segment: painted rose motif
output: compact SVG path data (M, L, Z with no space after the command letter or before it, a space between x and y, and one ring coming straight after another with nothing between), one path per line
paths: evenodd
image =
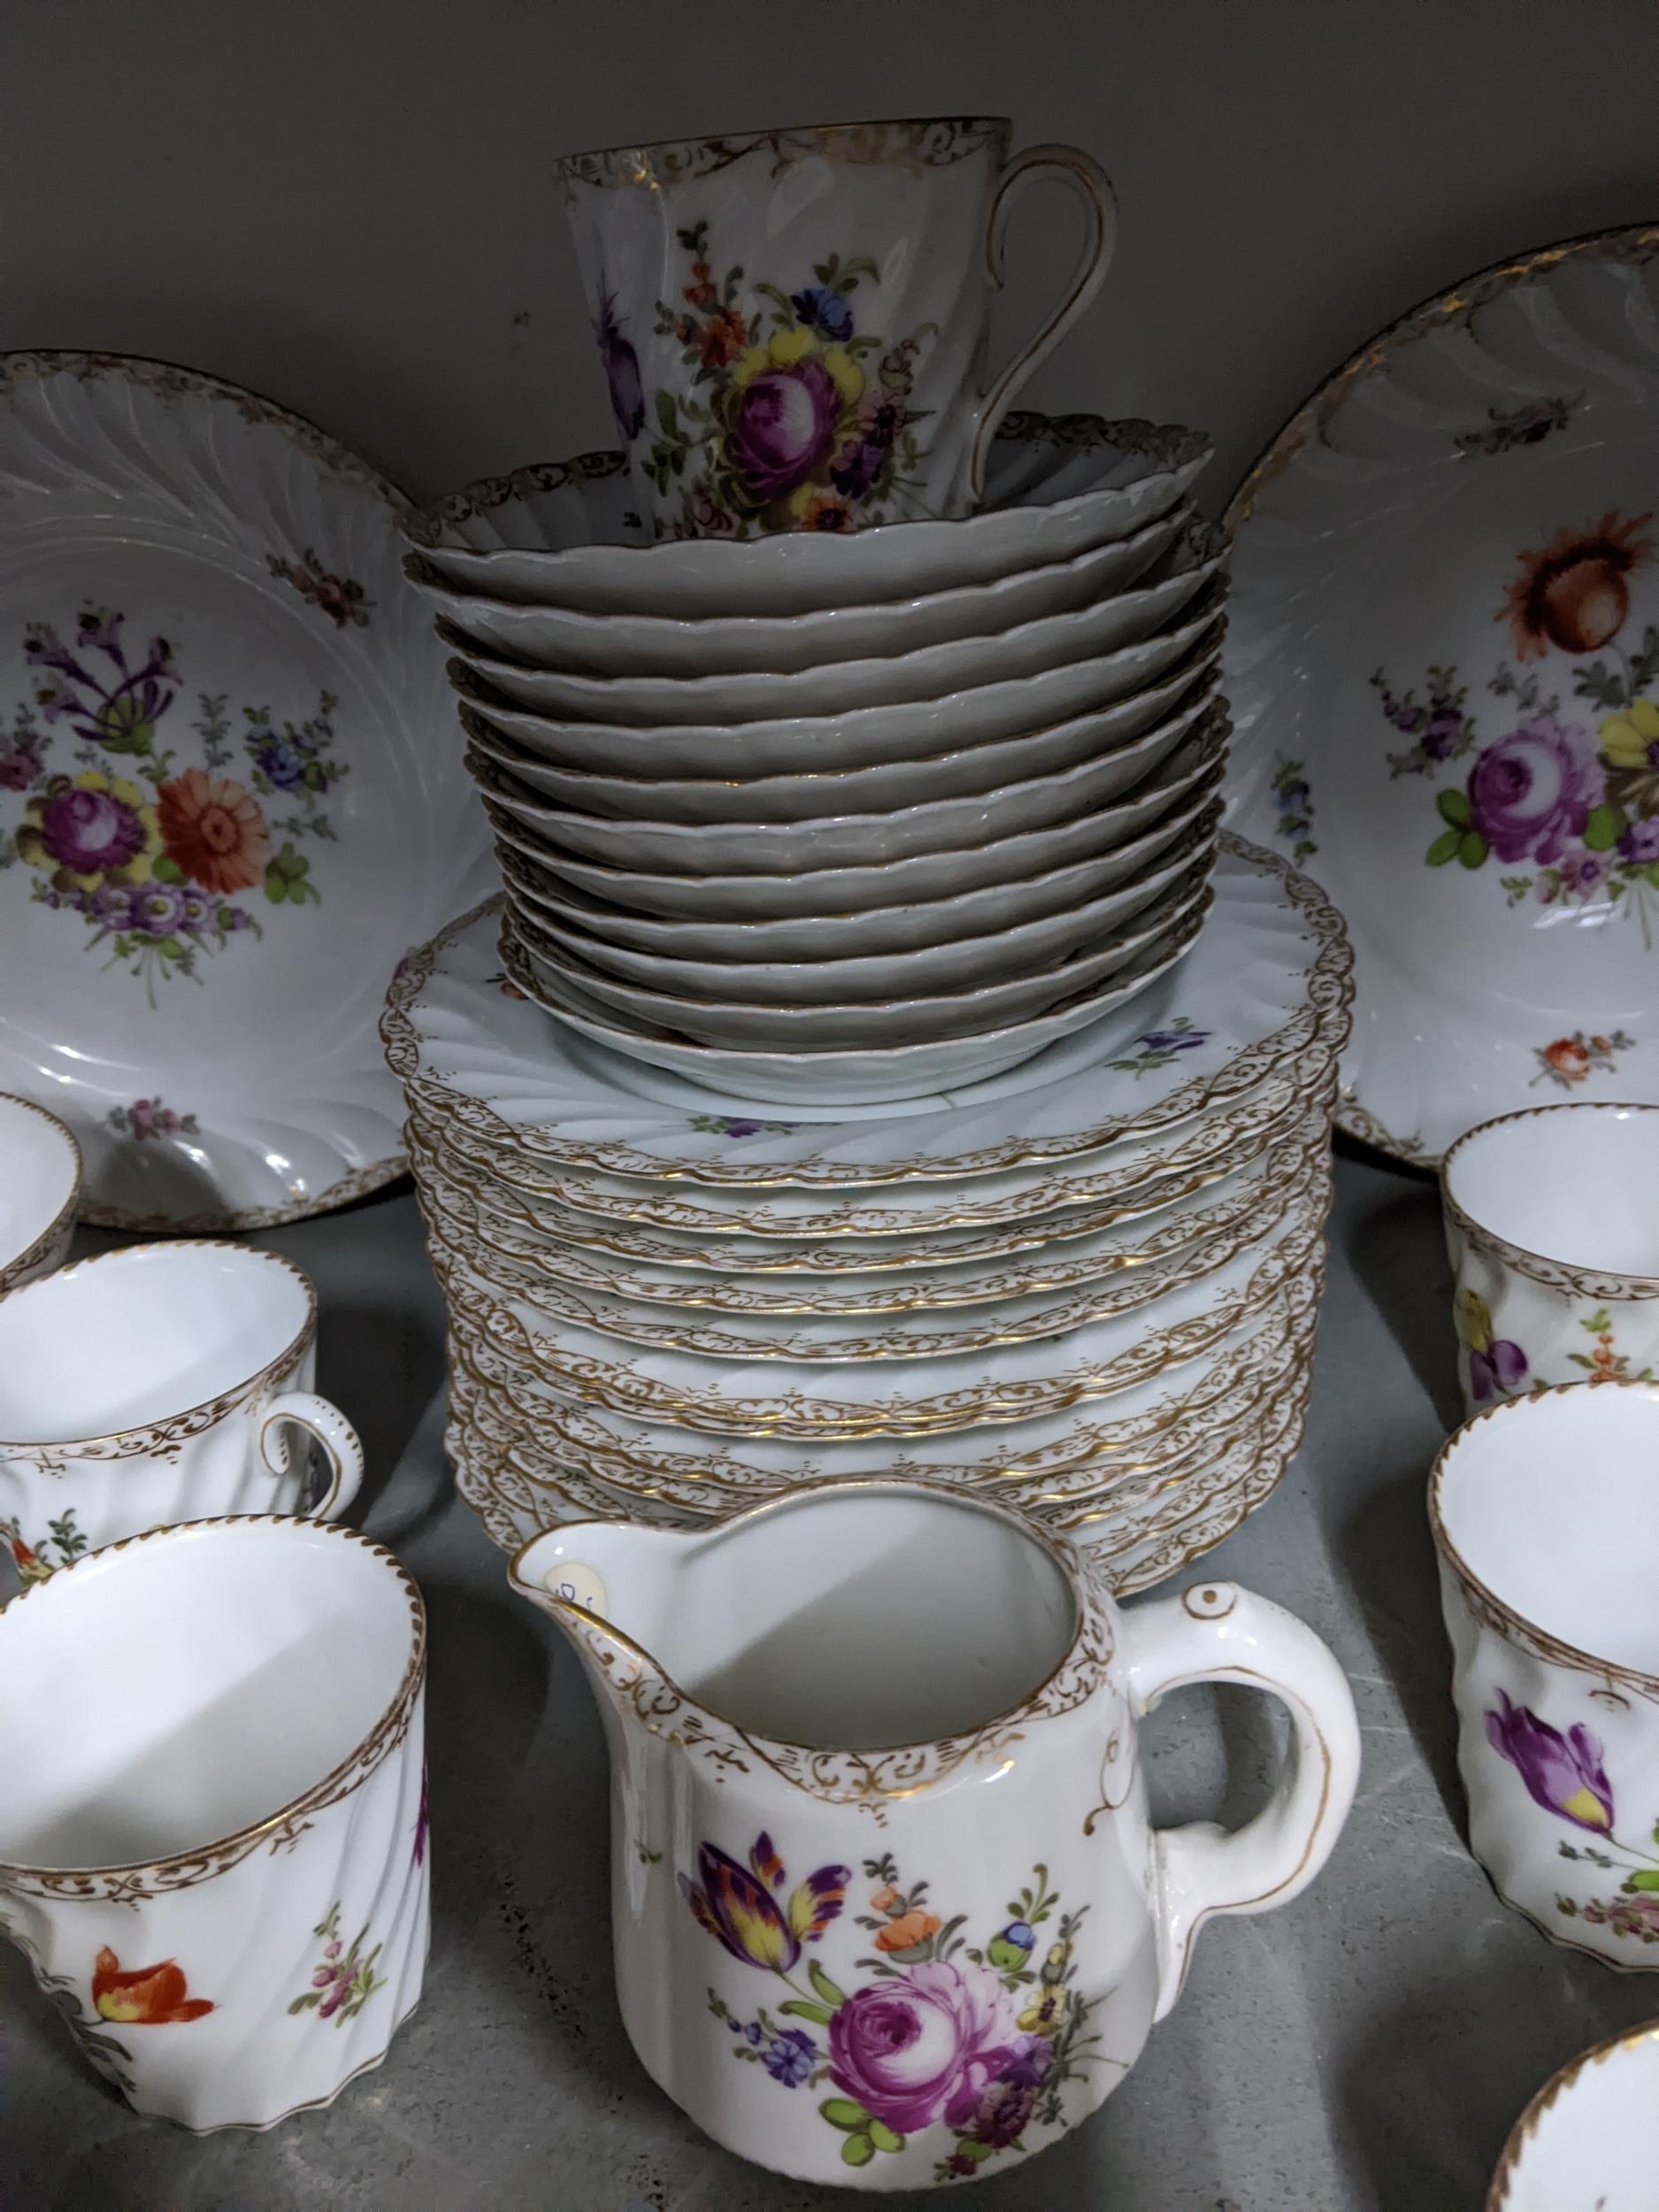
M337 628L367 626L373 603L357 580L328 571L314 551L307 546L299 560L285 560L275 555L267 555L267 566L273 576L291 585L301 595L329 618Z
M1075 1988L1074 1944L1084 1911L1059 1915L1056 1939L1033 1967L1039 1928L1054 1918L1059 1901L1041 1866L982 1950L967 1944L961 1915L946 1921L928 1905L926 1881L905 1886L891 1856L864 1862L869 1908L856 1921L873 1938L873 1955L854 1962L867 1978L845 1989L813 1958L804 1987L791 1978L803 1947L840 1915L849 1870L826 1867L798 1887L786 1911L774 1901L786 1878L769 1836L760 1836L745 1867L706 1842L698 1852L698 1880L679 1878L681 1891L699 1923L733 1958L772 1973L792 1992L777 2011L808 2025L787 2024L764 2007L747 2021L710 1989L710 2011L732 2032L735 2056L759 2064L784 2089L830 2085L818 2113L841 2135L841 2161L854 2169L903 2149L910 2137L927 2128L945 2132L935 2181L973 2177L987 2159L1020 2145L1029 2128L1060 2124L1063 2090L1098 2057L1087 2024L1093 2008ZM813 1910L828 1888L834 1891L833 1912Z
M196 1115L191 1111L181 1114L166 1106L158 1095L152 1099L137 1099L129 1106L111 1108L106 1118L108 1124L117 1133L140 1142L200 1134Z
M90 1985L94 2009L102 2019L125 2026L154 2026L190 2023L216 2009L212 2001L188 1997L186 1976L173 1960L133 1971L122 1971L118 1955L106 1946L97 1952Z
M879 272L869 257L833 257L812 269L813 282L787 290L732 268L717 279L705 222L679 232L690 277L675 301L659 301L656 332L678 342L688 379L685 390L658 389L653 400L654 434L646 469L661 493L681 482L677 534L748 536L753 530L846 529L891 518L920 458L909 399L929 326L893 344L856 327L858 287L879 282ZM619 337L601 320L600 346L611 371ZM634 358L626 418L632 421L639 367Z
M950 2127L965 2127L975 2116L987 2088L1013 2070L1030 2067L1033 2051L1041 2049L1040 2081L1052 2054L1041 2038L1018 2030L1013 2000L995 1976L975 1972L970 1977L948 1960L919 1963L906 1975L855 1990L833 2013L829 2026L830 2078L899 2134L909 2134L941 2120Z
M1659 679L1659 625L1647 624L1640 643L1615 643L1630 613L1631 579L1652 553L1651 517L1609 513L1581 528L1559 532L1540 550L1525 553L1501 610L1522 663L1545 660L1553 650L1581 656L1613 647L1613 655L1571 669L1571 693L1594 712L1578 719L1545 684L1541 669L1523 672L1502 662L1485 688L1509 706L1512 726L1483 740L1455 667L1430 667L1423 700L1411 689L1397 693L1380 669L1371 679L1388 722L1413 741L1406 751L1386 757L1390 779L1411 772L1433 780L1448 765L1474 756L1461 786L1448 783L1434 794L1441 828L1424 856L1428 864L1479 870L1493 857L1506 870L1498 879L1509 907L1529 899L1542 906L1616 905L1638 918L1649 949L1659 883L1659 703L1647 695Z
M1533 1085L1545 1080L1568 1090L1585 1082L1592 1073L1616 1070L1618 1054L1635 1048L1637 1041L1620 1028L1607 1034L1577 1032L1534 1049L1540 1071L1531 1080Z
M1502 862L1531 858L1544 863L1559 861L1571 842L1582 838L1591 812L1604 796L1604 774L1585 729L1538 715L1484 749L1470 775L1468 793L1471 827Z
M201 695L192 730L201 744L202 764L183 765L170 741L180 674L172 644L155 637L140 660L124 645L122 614L88 603L80 616L73 648L49 624L33 623L26 630L26 659L36 676L34 704L16 709L12 741L0 741L0 789L23 794L21 815L10 833L0 829L0 867L18 859L34 872L33 900L90 924L88 949L109 947L107 963L142 977L152 1005L157 980L180 974L199 979L199 962L242 934L262 935L259 924L235 895L259 890L270 904L319 902L299 838L335 836L322 801L347 767L332 758L334 697L322 693L317 712L303 722L274 724L268 707L244 708L241 747L250 765L246 784L223 773L237 754L225 695ZM310 553L304 571L279 570L338 621L366 619L360 588L321 571ZM50 764L49 753L65 731L75 741L72 765ZM294 802L280 818L262 802Z
M1311 791L1301 762L1277 755L1271 787L1276 803L1278 836L1291 847L1292 858L1296 861L1313 856L1318 849L1312 837L1313 805Z

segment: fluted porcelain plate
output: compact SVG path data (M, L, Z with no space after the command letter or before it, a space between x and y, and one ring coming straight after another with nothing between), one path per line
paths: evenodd
M535 664L548 660L588 675L699 676L712 671L781 673L850 659L902 654L960 639L1002 632L1026 622L1077 610L1134 588L1192 518L1192 508L1184 503L1123 541L1097 547L1070 560L1013 572L987 583L864 604L833 605L791 616L741 616L691 620L638 612L597 616L570 608L446 588L442 572L421 556L410 557L406 571L438 613L485 648Z
M910 523L837 537L805 532L761 546L698 541L648 545L630 497L625 457L613 451L530 467L466 488L412 520L411 533L439 572L458 587L527 603L558 604L597 614L649 611L665 617L786 616L993 582L1017 571L1066 561L1094 547L1123 541L1171 510L1207 463L1213 448L1200 433L1141 421L1018 412L1004 417L990 450L983 507L966 521Z
M1127 1007L1006 1077L863 1113L808 1099L782 1114L732 1095L721 1096L595 1045L516 993L500 964L498 903L460 919L406 961L389 996L383 1028L388 1055L413 1102L439 1125L453 1125L521 1165L751 1189L763 1203L772 1185L815 1187L947 1181L1060 1163L1226 1108L1278 1073L1303 1083L1346 1029L1349 955L1340 919L1320 891L1282 862L1224 833L1214 875L1216 906L1188 958Z
M1516 1108L1566 1097L1659 1103L1659 227L1586 239L1489 272L1419 310L1356 357L1288 425L1234 500L1234 587L1225 668L1235 719L1229 818L1309 870L1344 912L1355 942L1357 1004L1338 1120L1400 1157L1432 1164L1469 1125Z
M399 1093L375 1046L374 1015L401 951L480 895L491 879L487 831L455 745L442 654L402 569L401 495L307 424L237 387L160 364L87 355L12 354L0 359L0 1087L40 1100L70 1126L84 1155L83 1217L118 1226L224 1231L297 1218L342 1202L402 1171Z

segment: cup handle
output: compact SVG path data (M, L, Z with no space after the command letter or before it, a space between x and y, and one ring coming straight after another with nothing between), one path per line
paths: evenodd
M1087 232L1069 290L1035 336L1004 370L982 403L971 457L970 494L976 503L981 496L989 444L1015 394L1096 296L1110 265L1116 242L1118 218L1114 189L1100 164L1081 150L1064 144L1041 144L1024 149L1003 168L990 205L986 236L986 257L992 284L999 289L1003 282L1006 230L1013 203L1027 186L1044 178L1064 183L1084 206Z
M288 1472L287 1451L275 1434L284 1423L292 1423L306 1430L323 1449L330 1467L331 1479L323 1498L304 1511L319 1519L336 1519L355 1497L365 1472L365 1458L360 1440L349 1422L330 1402L313 1392L296 1391L279 1394L267 1406L260 1430L260 1451L265 1464L274 1474Z
M1298 1896L1330 1856L1353 1801L1359 1772L1359 1732L1351 1692L1337 1659L1309 1627L1279 1606L1230 1584L1211 1582L1125 1614L1128 1693L1138 1717L1170 1688L1199 1680L1234 1681L1274 1694L1287 1705L1293 1723L1295 1755L1268 1806L1234 1833L1203 1821L1155 1833L1159 1989L1156 2019L1163 2019L1179 1997L1196 1933L1209 1916L1271 1910Z

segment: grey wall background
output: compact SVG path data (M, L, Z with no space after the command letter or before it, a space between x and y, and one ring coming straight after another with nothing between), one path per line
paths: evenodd
M609 416L549 165L562 150L830 118L991 111L1012 115L1018 140L1072 139L1103 159L1121 196L1117 266L1091 313L1026 389L1031 404L1176 419L1212 428L1221 446L1209 495L1217 505L1263 442L1329 368L1416 300L1510 252L1586 229L1659 218L1659 5L1627 0L0 0L0 342L150 352L243 380L309 415L423 496L532 458L554 458L610 442ZM1021 265L1003 302L1006 347L1035 321L1071 252L1070 209L1060 194L1025 201L1012 242Z

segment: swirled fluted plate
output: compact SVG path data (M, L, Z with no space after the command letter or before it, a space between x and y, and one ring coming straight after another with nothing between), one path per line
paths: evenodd
M41 1100L72 1126L85 1157L82 1217L118 1226L228 1231L297 1218L345 1202L401 1172L399 1094L378 1049L374 1018L398 956L489 886L488 838L463 766L440 647L403 568L402 495L308 424L236 386L162 364L81 353L0 356L0 1086Z
M1338 1122L1398 1156L1432 1164L1465 1128L1494 1114L1561 1095L1659 1102L1659 228L1577 240L1495 268L1427 303L1356 355L1285 427L1234 498L1233 602L1225 666L1235 724L1228 819L1306 868L1344 912L1355 946L1356 1001Z
M1006 1075L897 1106L755 1106L634 1062L565 1027L517 992L500 964L498 911L466 916L408 960L392 989L382 1026L388 1056L418 1112L499 1158L503 1175L554 1164L585 1175L613 1174L758 1191L782 1186L812 1189L941 1181L1066 1161L1227 1108L1274 1074L1309 1068L1331 1050L1347 1018L1349 954L1340 921L1321 893L1271 855L1225 837L1214 874L1215 905L1191 953L1126 1006Z

